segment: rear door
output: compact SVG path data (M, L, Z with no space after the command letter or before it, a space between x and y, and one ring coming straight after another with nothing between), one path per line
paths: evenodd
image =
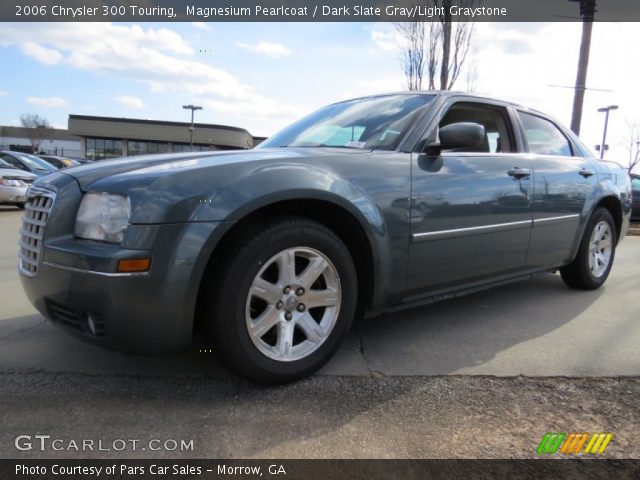
M435 125L426 133L426 137L435 137L433 130L452 123L471 122L483 125L485 129L484 142L477 148L464 151L444 151L438 156L413 155L412 163L411 236L408 272L408 282L410 290L426 290L431 291L520 271L525 268L532 217L530 200L531 188L531 166L527 156L518 153L516 138L509 109L501 104L466 97L459 99L451 97L440 112Z
M579 228L582 216L589 214L584 209L588 195L595 190L597 179L594 167L589 160L581 156L577 148L559 126L549 119L536 113L517 109L517 115L520 121L525 149L529 153L533 170L533 191L532 204L534 220L527 263L529 267L553 267L564 263L569 259L578 240Z

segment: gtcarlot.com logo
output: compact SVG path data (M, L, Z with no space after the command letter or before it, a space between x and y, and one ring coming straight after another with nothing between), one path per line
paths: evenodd
M551 432L545 434L536 451L539 454L576 454L580 453L591 454L602 454L605 450L613 437L613 433L565 433Z
M22 451L74 451L78 452L99 451L194 451L194 441L181 439L152 439L143 441L139 439L115 439L111 440L97 439L73 439L55 438L50 435L30 435L18 435L14 440L14 445L17 450Z

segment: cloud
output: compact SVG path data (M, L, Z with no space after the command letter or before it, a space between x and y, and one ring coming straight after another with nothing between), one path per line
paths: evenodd
M195 49L177 33L167 29L143 28L137 25L125 26L108 23L71 23L9 24L0 29L0 47L14 45L21 47L30 43L44 49L54 49L61 54L60 62L61 66L113 76L146 85L152 93L172 93L186 98L190 101L214 104L224 111L240 108L250 111L253 117L292 119L288 112L293 110L257 92L255 88L228 71L192 58ZM279 44L261 42L255 47L263 53L273 55L289 53L289 49ZM43 62L48 59L38 58Z
M236 42L236 46L250 51L254 53L266 56L272 58L277 58L291 54L291 50L287 47L282 44L263 41L259 41L256 45L250 45L239 42Z
M112 98L122 105L128 108L133 109L141 109L145 107L144 102L140 98L132 96L117 96Z
M394 29L392 25L386 24L376 24L371 30L370 36L376 47L380 50L387 52L397 51L405 41L402 36Z
M59 64L63 57L59 51L43 47L33 42L28 42L21 45L21 49L26 55L31 57L43 64L48 65L55 65Z
M381 75L376 78L358 80L352 87L353 88L344 91L340 97L346 99L366 96L367 95L401 91L406 89L406 81L403 75L399 73L395 74Z
M9 94L9 92L3 91L0 90L0 97L4 96L8 96Z
M27 102L34 105L47 108L62 108L68 105L67 101L61 97L27 97Z
M191 25L196 28L203 30L212 30L210 26L205 22L192 22Z

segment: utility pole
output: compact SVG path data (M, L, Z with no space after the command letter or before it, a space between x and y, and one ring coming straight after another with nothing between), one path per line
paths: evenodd
M602 142L600 148L600 159L602 160L604 156L605 149L607 148L606 142L607 130L608 128L609 114L611 110L615 110L619 108L617 105L611 105L607 107L598 108L598 112L605 112L605 122L603 132L603 137Z
M582 33L577 74L575 86L571 125L571 130L579 136L581 123L584 95L586 88L586 83L592 32L592 27L596 10L596 0L568 0L580 3L580 15L583 19L582 28Z
M184 104L183 109L190 109L191 111L191 124L189 128L190 134L190 150L193 151L193 146L194 124L194 112L197 110L201 110L204 108L203 107L190 104L191 105L185 105Z

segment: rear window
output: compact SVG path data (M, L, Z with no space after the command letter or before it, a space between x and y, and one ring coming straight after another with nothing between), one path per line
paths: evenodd
M531 153L544 155L565 156L572 156L572 151L570 143L564 134L551 122L543 118L520 111L518 111L523 125L525 137Z

